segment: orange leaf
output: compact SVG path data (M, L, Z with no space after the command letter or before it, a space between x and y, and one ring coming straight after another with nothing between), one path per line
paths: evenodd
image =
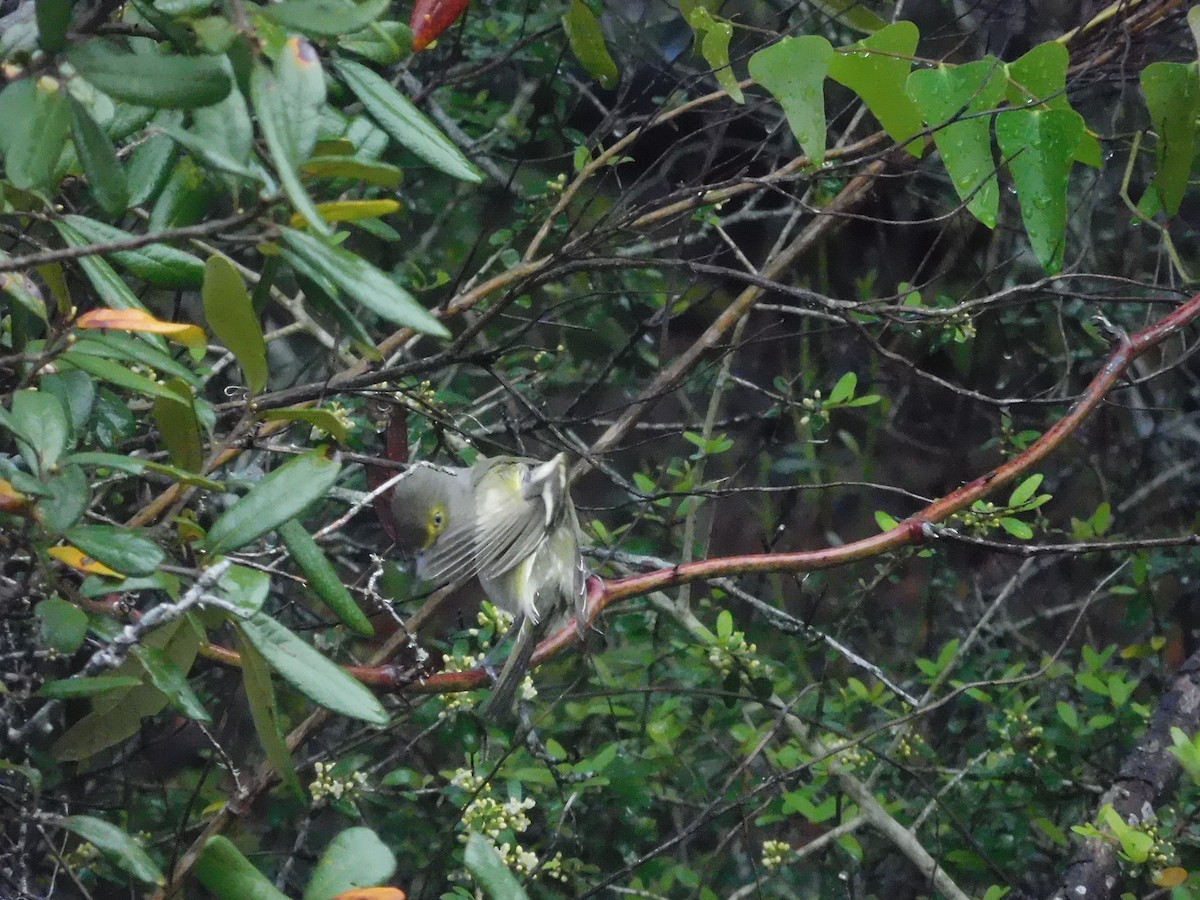
M406 894L402 890L392 887L356 888L336 895L332 900L406 900Z
M124 576L101 563L87 556L81 550L69 545L49 548L48 553L53 557L73 568L86 573L106 576L124 580Z
M24 514L30 507L29 498L15 489L10 482L0 479L0 511L16 515Z
M190 347L205 347L206 337L203 329L195 325L162 321L142 310L132 308L124 309L99 308L85 313L78 318L76 325L83 329L108 329L161 334L172 340Z
M413 33L413 46L414 52L423 50L452 25L466 10L469 0L416 0L410 20L410 27Z
M1164 888L1173 888L1182 884L1188 879L1189 875L1188 871L1181 867L1176 866L1166 868L1156 873L1152 880L1155 885Z

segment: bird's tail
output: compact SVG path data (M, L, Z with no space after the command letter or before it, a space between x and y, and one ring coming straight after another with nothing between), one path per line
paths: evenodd
M536 647L546 632L550 617L544 617L537 623L523 615L516 639L490 695L479 708L479 715L486 720L496 722L508 716L512 711L516 694L523 682Z

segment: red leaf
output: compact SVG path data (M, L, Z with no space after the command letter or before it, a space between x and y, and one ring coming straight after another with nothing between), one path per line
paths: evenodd
M413 34L413 52L422 51L453 24L466 10L469 0L417 0L409 23Z

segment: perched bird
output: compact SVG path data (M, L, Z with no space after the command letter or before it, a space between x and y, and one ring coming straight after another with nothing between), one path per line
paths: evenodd
M479 458L470 468L415 467L394 487L391 509L401 547L415 552L417 576L437 585L460 585L475 576L492 603L514 616L515 642L489 698L480 711L485 717L509 711L535 647L550 625L560 614L573 611L583 620L586 572L580 555L578 518L569 494L566 455L561 453L548 462L514 457Z

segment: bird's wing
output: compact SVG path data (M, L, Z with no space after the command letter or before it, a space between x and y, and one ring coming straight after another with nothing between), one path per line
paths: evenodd
M475 523L476 545L476 560L480 574L487 578L496 578L506 573L538 550L547 537L545 506L540 497L525 498L520 491L526 469L525 464L506 464L493 468L481 478L476 490L477 510Z

